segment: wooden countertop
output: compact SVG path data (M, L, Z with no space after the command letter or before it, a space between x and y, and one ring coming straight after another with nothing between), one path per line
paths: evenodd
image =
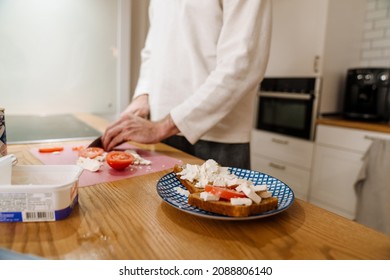
M323 124L327 125L343 127L350 128L365 130L378 132L389 133L390 133L390 124L384 123L376 123L359 121L349 120L344 119L336 116L337 117L322 117L318 119L317 118L316 124Z
M14 223L0 223L0 247L27 254L31 254L50 259L122 259L151 260L234 259L363 259L390 259L390 237L303 201L297 199L289 209L277 215L257 220L237 221L224 221L207 219L187 214L172 207L163 201L156 192L156 182L171 170L167 170L114 182L79 188L79 203L68 218L54 222ZM8 145L8 151L15 154L21 164L41 164L28 150L40 144ZM165 145L140 145L141 148L153 150L190 163L201 163L202 161ZM103 130L106 123L93 117L92 122Z

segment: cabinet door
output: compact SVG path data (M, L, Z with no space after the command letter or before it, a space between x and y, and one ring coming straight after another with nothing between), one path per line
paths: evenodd
M323 53L327 7L327 0L273 0L273 21L271 47L270 55L267 69L266 76L303 76L319 74L321 68L320 64Z
M260 172L270 175L280 180L289 186L293 190L296 197L303 200L307 201L308 192L310 180L310 171L295 167L286 163L265 157L264 156L252 155L252 160L251 164L253 169Z
M314 164L312 174L309 198L310 202L326 209L350 219L354 219L357 199L355 192L354 187L358 174L363 163L362 158L363 154L325 146L317 145L315 149Z

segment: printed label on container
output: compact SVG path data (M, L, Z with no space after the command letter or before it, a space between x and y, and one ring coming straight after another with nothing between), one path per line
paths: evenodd
M64 219L69 216L75 206L78 202L78 195L76 195L71 204L67 207L63 209L53 211L49 211L43 212L44 211L36 212L27 211L23 212L0 212L0 222L37 222L52 221L56 221Z
M0 193L0 212L2 212L0 215L0 221L55 221L55 216L53 208L53 201L54 193ZM9 216L13 214L15 215L13 217Z
M49 211L45 212L41 211L39 212L22 212L23 221L27 221L25 222L32 221L55 221L55 215L54 211Z

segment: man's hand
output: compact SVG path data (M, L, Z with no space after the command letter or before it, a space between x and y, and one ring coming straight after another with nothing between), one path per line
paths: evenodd
M127 141L132 141L145 144L152 144L157 143L170 136L177 134L179 131L178 129L169 115L162 120L157 122L153 122L136 115L130 114L123 116L118 120L108 127L102 138L103 147L108 152L118 145Z
M146 119L149 117L150 109L149 105L148 94L143 94L134 99L125 110L121 113L120 117L125 117L131 115L133 115L141 117Z

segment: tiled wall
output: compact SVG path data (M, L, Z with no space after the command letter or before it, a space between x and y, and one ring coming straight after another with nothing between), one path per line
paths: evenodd
M367 0L367 5L366 16L363 35L361 57L361 67L390 67L390 0Z

